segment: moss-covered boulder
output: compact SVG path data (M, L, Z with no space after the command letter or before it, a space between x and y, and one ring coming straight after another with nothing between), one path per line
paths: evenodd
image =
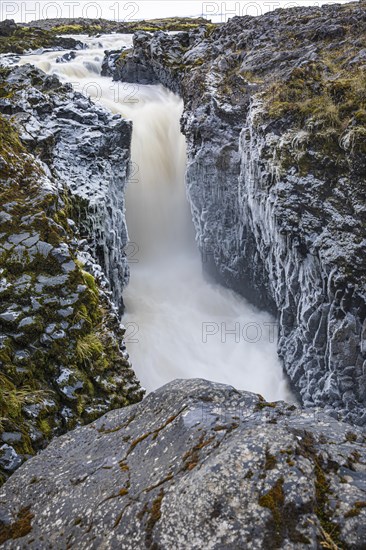
M62 50L65 49L80 49L84 48L83 43L70 37L63 37L59 36L60 33L39 28L34 28L22 25L18 25L12 20L6 20L0 23L0 54L9 53L21 54L31 50L48 49Z

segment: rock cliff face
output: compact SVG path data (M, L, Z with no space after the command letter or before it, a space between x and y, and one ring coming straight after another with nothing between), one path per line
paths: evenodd
M136 33L132 52L124 52L109 65L115 79L140 82L160 82L181 95L186 103L181 125L188 144L187 187L199 244L206 268L223 282L242 293L258 305L278 314L280 331L278 348L286 369L305 406L319 405L351 422L366 424L365 272L365 176L366 97L365 91L366 3L362 2L341 6L280 10L255 18L237 16L215 30L204 28L176 35Z
M254 394L238 391L231 387L200 380L174 381L150 395L140 403L120 410L110 412L95 422L54 440L47 448L20 468L0 490L0 541L4 548L40 548L46 545L53 548L114 548L133 549L148 548L211 549L232 548L346 548L363 549L366 533L366 465L365 440L359 428L354 429L323 414L300 410L283 403L268 403Z
M131 125L95 106L83 96L31 66L1 71L0 100L1 133L0 168L1 185L0 250L1 274L0 298L0 481L19 466L23 460L47 443L53 435L62 433L78 424L93 420L107 410L136 402L143 396L129 362L114 302L122 305L121 290L128 273L123 251L126 241L123 192L128 171Z
M111 116L103 109L96 106L82 94L73 94L71 87L61 87L57 78L45 77L43 72L28 66L13 70L7 81L12 86L23 88L22 96L15 94L10 98L3 99L0 108L3 112L13 116L13 121L18 122L21 128L20 138L27 147L43 159L70 191L75 205L74 214L82 235L88 238L90 251L98 259L110 284L113 295L113 301L121 312L123 308L122 290L129 277L129 271L125 251L127 243L127 231L125 219L124 189L128 176L132 127L130 122L121 120L119 115ZM58 95L43 94L42 83L50 90L58 89ZM29 82L35 82L36 86L24 91Z

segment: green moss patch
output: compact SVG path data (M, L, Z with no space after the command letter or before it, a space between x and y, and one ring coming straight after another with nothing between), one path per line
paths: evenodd
M260 506L267 508L271 511L273 520L273 531L275 547L280 548L283 540L283 510L285 499L283 488L284 478L279 478L276 482L271 490L259 498L259 502Z
M320 534L319 532L320 543L327 539L333 541L334 545L342 547L340 540L340 527L333 519L329 503L332 493L327 475L327 471L332 471L333 465L328 466L324 462L321 456L317 453L315 449L313 436L309 432L305 432L301 435L302 439L297 452L302 456L309 459L313 465L315 477L315 506L314 511L320 524Z
M356 63L351 65L348 63L356 52L348 49L349 44L330 49L325 44L319 52L317 61L304 63L290 71L286 78L274 82L264 91L265 107L264 115L276 120L283 119L287 127L308 133L307 145L311 143L311 148L323 153L331 158L335 166L345 165L345 150L350 154L366 154L366 94L365 90L366 74L365 68ZM318 162L305 152L298 167L303 174L313 171L313 163ZM295 145L291 158L283 158L284 166L299 163ZM349 169L348 165L344 168Z
M9 525L3 524L2 526L0 523L0 544L4 544L5 542L23 537L30 533L32 530L32 520L34 516L31 511L29 506L25 508L21 508L17 515L17 519L13 523Z
M0 53L7 53L11 52L13 53L22 54L26 51L31 50L35 50L42 48L53 47L55 36L52 32L36 28L22 27L18 27L11 36L5 37L0 37Z
M349 511L345 513L345 517L348 518L356 517L360 514L362 510L366 508L366 502L362 501L358 501L354 503L354 505Z
M162 503L164 496L164 491L165 490L161 489L158 494L153 501L151 507L148 511L148 517L146 525L146 535L145 539L147 548L151 548L155 546L153 546L153 531L156 523L160 520L161 516L161 509Z

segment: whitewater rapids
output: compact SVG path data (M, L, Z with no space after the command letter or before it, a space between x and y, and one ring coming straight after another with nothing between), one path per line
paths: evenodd
M186 148L179 122L183 107L182 100L161 86L146 86L112 82L111 78L99 76L105 50L132 46L132 35L106 35L99 38L80 36L74 37L88 44L89 49L76 52L76 58L67 63L57 63L56 59L66 52L48 52L38 55L23 56L19 64L32 63L47 73L57 75L64 82L71 82L76 90L88 95L111 111L133 121L132 156L132 169L126 195L127 211L126 215L130 241L127 251L131 269L130 283L124 293L126 311L123 321L126 327L126 342L134 368L142 384L151 391L176 378L205 378L261 394L268 400L294 400L287 383L276 350L276 322L270 315L259 311L238 294L206 280L202 273L201 259L197 250L185 187Z

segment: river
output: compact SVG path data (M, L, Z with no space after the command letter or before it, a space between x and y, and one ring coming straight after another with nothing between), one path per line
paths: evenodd
M32 63L47 73L57 74L63 82L71 82L75 89L89 96L111 111L133 121L132 156L132 169L126 195L127 222L130 241L127 250L131 268L131 280L124 293L126 311L123 320L126 327L126 342L134 368L142 384L151 391L175 378L204 378L232 385L240 389L261 393L267 399L293 401L276 349L276 322L270 315L257 309L236 293L206 279L203 274L201 260L195 243L193 226L185 191L186 148L179 121L183 108L182 100L161 86L147 86L111 82L112 78L99 76L104 50L130 46L132 42L132 35L106 35L99 38L81 36L75 37L88 44L89 49L76 52L76 57L65 64L56 61L64 52L47 52L40 55L23 56L19 64Z

